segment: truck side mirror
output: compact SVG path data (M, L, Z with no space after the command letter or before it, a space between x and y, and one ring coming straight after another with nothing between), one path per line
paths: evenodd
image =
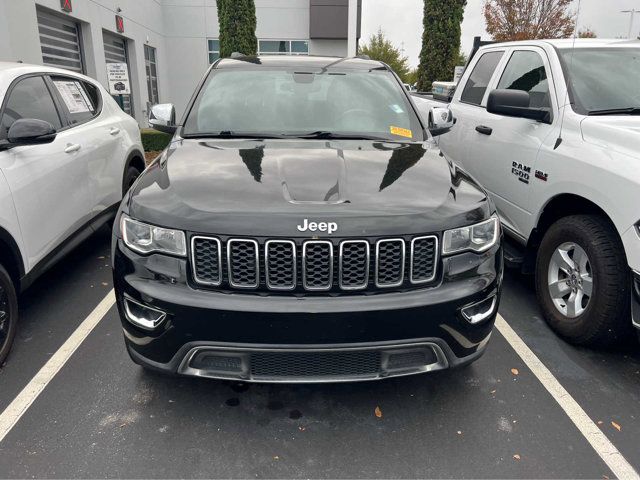
M497 89L490 92L487 103L487 112L502 115L530 119L545 123L551 123L551 111L547 108L538 108L530 107L530 96L528 92L522 90L502 89Z
M173 104L156 104L151 107L149 114L149 123L150 127L164 133L173 134L177 129L175 118L175 108Z
M428 129L432 136L438 136L448 132L453 126L455 122L452 111L447 107L432 107L429 112L428 121Z

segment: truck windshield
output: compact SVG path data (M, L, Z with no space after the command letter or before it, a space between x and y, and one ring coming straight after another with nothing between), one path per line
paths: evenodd
M575 111L583 115L610 114L637 114L640 110L640 48L617 47L619 48L591 48L561 49L560 52L573 97L573 106Z
M389 71L324 71L320 73L307 73L261 69L214 69L199 93L186 119L182 133L184 137L241 137L260 138L281 137L370 139L385 141L423 141L424 137L421 125L401 86Z

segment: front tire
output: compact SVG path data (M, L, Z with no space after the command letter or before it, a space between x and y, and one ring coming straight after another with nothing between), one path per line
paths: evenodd
M123 197L135 182L142 172L137 168L133 166L129 166L123 178Z
M8 355L14 340L17 328L18 314L18 307L16 294L12 279L4 267L0 264L0 366L2 366Z
M536 265L536 292L546 321L555 332L569 342L578 345L601 346L606 347L620 342L627 337L630 326L630 276L622 244L614 228L607 219L596 215L576 215L560 219L549 228L541 242Z

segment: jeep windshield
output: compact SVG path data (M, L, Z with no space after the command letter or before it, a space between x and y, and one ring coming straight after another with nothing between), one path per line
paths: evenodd
M185 121L182 135L186 138L307 138L330 139L363 139L402 142L424 140L424 134L420 123L400 84L390 72L381 70L366 70L307 72L296 72L289 70L263 68L249 69L213 69L194 102Z
M573 107L576 112L585 115L640 115L640 48L630 47L614 47L612 48L591 48L561 49L560 51L571 90Z

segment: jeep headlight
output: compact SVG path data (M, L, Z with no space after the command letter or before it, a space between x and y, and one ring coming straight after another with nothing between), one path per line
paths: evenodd
M121 220L121 233L125 244L133 250L143 254L155 252L182 256L186 256L186 242L185 235L183 231L164 228L143 223L132 219L126 215L122 215Z
M499 236L499 219L494 214L490 219L477 224L445 231L443 237L442 254L445 255L467 251L482 252L487 250L496 244Z

